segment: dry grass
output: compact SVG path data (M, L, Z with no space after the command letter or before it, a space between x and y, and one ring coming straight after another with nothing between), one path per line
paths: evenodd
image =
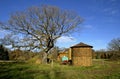
M50 65L44 65L28 63L0 63L0 79L120 79L120 61L115 61L99 60L93 60L93 66L85 67L76 66L60 65L58 63L54 63L54 67L52 69Z

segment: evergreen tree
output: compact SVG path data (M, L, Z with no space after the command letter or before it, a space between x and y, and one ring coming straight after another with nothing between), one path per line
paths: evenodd
M9 57L7 49L2 45L0 45L0 60L9 60Z

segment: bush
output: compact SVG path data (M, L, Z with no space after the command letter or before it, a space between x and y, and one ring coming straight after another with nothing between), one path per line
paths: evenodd
M22 61L26 61L32 58L38 54L33 52L27 51L23 51L18 49L16 50L15 50L9 53L10 60Z
M28 60L28 63L37 64L41 64L42 63L41 59L39 55L36 55L36 56Z
M114 51L112 56L109 58L112 60L120 60L120 51Z

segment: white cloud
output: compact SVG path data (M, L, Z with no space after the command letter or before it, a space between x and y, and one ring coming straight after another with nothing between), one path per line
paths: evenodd
M59 38L58 37L57 42L62 43L75 42L77 40L73 37L69 36L63 36Z
M90 29L94 27L91 25L86 25L84 26L86 29Z
M56 45L60 47L63 47L68 48L77 43L77 39L73 38L75 37L69 36L63 36L59 38L58 39Z
M117 10L113 10L109 13L112 14L113 14L113 15L117 13L119 11Z
M107 8L103 9L103 12L108 15L115 15L120 12L119 11L118 9L110 8Z
M2 33L4 31L0 29L0 33Z
M107 12L112 10L112 8L105 8L104 7L103 12Z
M112 15L119 14L119 10L120 11L118 7L117 8L118 4L117 6L118 0L110 0L109 2L108 0L108 5L102 9L105 14Z
M95 18L95 16L87 16L83 18L87 19L87 21L90 20L94 20Z
M111 2L115 2L117 0L111 0Z
M0 33L4 34L8 33L8 32L4 30L0 30Z
M8 32L4 30L0 30L0 38L4 37L7 33L8 35Z

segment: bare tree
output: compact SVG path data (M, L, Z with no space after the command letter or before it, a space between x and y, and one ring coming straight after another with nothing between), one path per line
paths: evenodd
M47 55L51 48L53 48L56 41L56 39L57 39L63 35L69 34L71 31L71 33L75 31L76 30L80 29L80 25L83 20L82 19L82 18L75 13L70 11L65 10L61 10L60 8L54 6L42 5L44 6L36 7L31 7L27 9L24 11L20 12L16 12L12 14L7 24L0 23L2 24L1 25L2 29L7 30L11 32L15 35L18 36L18 39L13 39L12 42L13 47L16 47L30 49L30 50L39 49L45 52L43 58L43 60L45 63Z
M120 51L120 38L114 38L116 39L112 39L108 44L108 50L113 51Z
M112 39L108 44L108 49L111 54L111 55L110 59L115 60L120 59L120 38L114 38L116 39Z

